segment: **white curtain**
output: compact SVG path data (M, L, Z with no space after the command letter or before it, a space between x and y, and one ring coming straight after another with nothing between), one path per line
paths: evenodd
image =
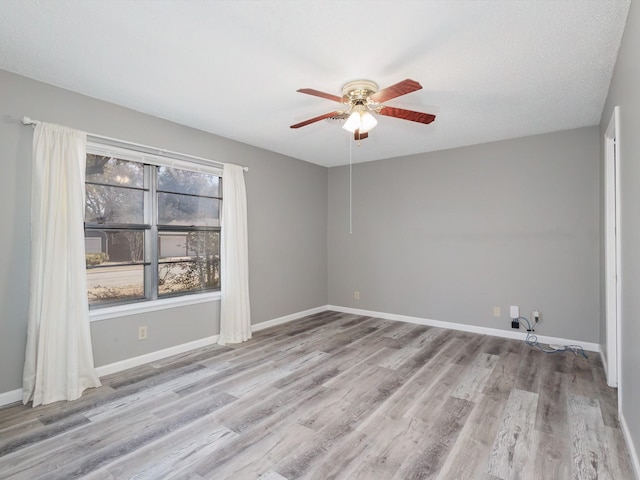
M239 343L251 338L251 324L249 294L247 214L246 195L243 168L232 164L225 164L223 172L223 202L221 220L221 303L219 344L224 345L228 343Z
M35 128L33 142L32 186L31 201L31 247L30 294L25 362L23 374L23 403L33 400L33 407L61 400L78 399L86 388L101 386L94 369L88 314L83 225L85 196L86 134L56 125L40 123Z

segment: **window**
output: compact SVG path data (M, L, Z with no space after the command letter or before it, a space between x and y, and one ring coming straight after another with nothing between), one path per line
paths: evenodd
M132 151L89 144L87 152L85 191L85 245L89 306L95 307L141 301L200 292L220 290L220 240L221 172L213 168L170 159L162 159Z

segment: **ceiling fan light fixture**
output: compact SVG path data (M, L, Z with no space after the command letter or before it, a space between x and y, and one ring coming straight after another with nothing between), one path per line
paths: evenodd
M323 98L342 104L345 110L336 110L289 126L295 129L326 119L342 121L346 119L343 125L344 129L354 134L354 139L358 141L368 137L368 132L377 125L377 120L372 113L376 114L424 124L429 124L435 120L436 116L432 114L383 105L384 103L395 98L420 90L422 87L416 80L406 79L379 91L376 83L368 80L354 80L342 86L342 97L309 88L299 89L298 92Z
M354 133L357 129L361 133L365 133L370 131L377 125L377 121L373 115L369 112L365 110L355 110L349 117L342 128L352 133Z

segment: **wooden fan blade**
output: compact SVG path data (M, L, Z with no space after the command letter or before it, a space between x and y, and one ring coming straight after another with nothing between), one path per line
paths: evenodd
M329 113L318 116L290 126L290 128L299 128L319 121L325 119L335 116L339 115L341 113L338 111L334 111Z
M342 103L343 101L342 97L338 97L338 96L312 89L304 88L306 89L300 89L296 91L302 93L303 93L323 98L335 101L339 103Z
M368 132L360 133L358 128L354 132L354 140L357 141L367 138L368 138Z
M428 124L434 121L436 117L434 115L426 113L413 111L394 107L384 106L379 112L380 115L383 115L412 121L425 124Z
M389 100L421 89L423 87L417 82L409 78L379 91L369 97L371 101L378 103L383 103Z

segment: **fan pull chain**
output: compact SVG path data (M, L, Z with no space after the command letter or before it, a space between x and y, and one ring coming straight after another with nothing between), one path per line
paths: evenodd
M352 234L352 143L349 135L349 233Z

